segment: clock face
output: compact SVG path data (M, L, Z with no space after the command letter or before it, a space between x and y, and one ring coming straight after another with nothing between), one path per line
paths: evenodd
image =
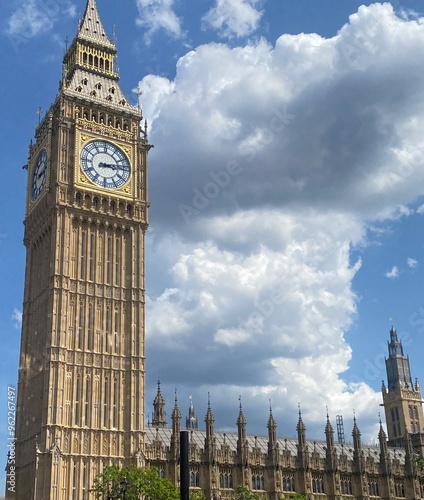
M86 176L93 182L102 188L111 189L115 189L123 186L128 180L130 176L130 166L128 158L120 148L107 141L94 140L83 147L81 154L81 167Z
M46 179L47 173L47 151L44 149L40 151L37 157L33 174L32 183L32 188L31 190L32 194L32 198L34 201L38 199L44 187Z

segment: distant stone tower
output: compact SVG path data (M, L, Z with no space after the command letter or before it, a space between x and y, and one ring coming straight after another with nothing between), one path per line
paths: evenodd
M186 429L189 430L198 430L198 420L195 414L192 398L190 397L189 415L186 419Z
M11 497L22 500L88 500L94 477L110 464L144 463L144 376L145 372L144 295L144 240L147 227L147 157L149 146L140 108L130 104L120 88L116 59L116 45L106 35L94 0L87 0L85 12L76 36L64 55L62 79L57 97L37 128L29 149L27 195L25 223L26 268L18 390L16 437L16 493Z
M382 389L383 403L385 411L388 435L388 444L391 446L406 446L408 436L410 434L412 445L417 453L423 454L424 450L424 418L423 414L421 390L417 379L412 383L409 358L404 355L402 343L398 338L396 330L392 327L390 331L390 340L388 344L389 357L386 359L387 387L383 380Z

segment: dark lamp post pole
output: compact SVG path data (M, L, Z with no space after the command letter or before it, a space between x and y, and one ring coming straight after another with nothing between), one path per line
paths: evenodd
M128 485L128 482L126 478L124 477L120 482L120 489L122 494L123 492L123 500L127 499L126 498L126 494Z

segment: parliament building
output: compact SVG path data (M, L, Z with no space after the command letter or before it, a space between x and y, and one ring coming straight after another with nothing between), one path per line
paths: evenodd
M345 442L344 433L338 432L336 441L329 415L323 425L323 440L307 440L305 425L300 412L297 427L297 439L286 439L277 437L277 426L271 408L267 425L267 435L259 436L247 435L247 424L241 404L237 421L237 433L215 432L213 411L209 402L205 417L205 431L198 430L198 421L191 403L185 429L189 429L190 451L190 485L192 489L202 491L208 499L233 499L235 486L241 484L269 500L281 500L296 492L302 494L308 499L321 499L340 500L349 498L365 500L378 499L424 499L424 486L420 483L421 472L417 466L417 458L424 455L424 422L420 387L417 380L412 382L408 357L404 355L402 344L398 339L397 332L391 328L386 365L388 384L381 385L388 432L387 436L380 421L377 446L362 445L360 431L355 417L352 433L352 439ZM181 429L181 415L176 398L171 418L172 424L168 429L166 420L165 403L158 382L158 390L153 405L153 419L146 429L145 453L148 463L155 465L164 477L168 477L179 484L179 438Z
M116 44L106 34L94 0L88 0L75 37L65 53L59 91L46 115L41 119L29 147L24 242L26 249L26 262L17 403L16 438L13 461L8 457L5 497L20 500L86 500L92 497L89 491L96 476L108 465L156 465L162 475L179 484L179 442L181 415L176 399L169 428L165 416L165 405L159 385L151 424L145 426L145 234L148 227L148 153L151 147L141 107L132 105L120 88ZM208 500L233 499L236 486L242 484L270 500L285 498L295 491L311 499L423 498L416 458L424 449L424 423L419 382L412 383L409 362L392 328L387 361L387 384L382 389L388 436L380 425L379 446L364 446L355 420L350 444L335 440L329 416L325 425L325 441L308 441L301 413L297 425L297 440L277 437L277 426L271 410L265 437L249 436L241 405L237 421L237 434L215 432L213 410L208 404L204 430L199 430L192 405L186 425L190 430L190 488L203 492Z

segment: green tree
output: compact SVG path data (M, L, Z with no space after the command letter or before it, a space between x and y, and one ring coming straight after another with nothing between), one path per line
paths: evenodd
M423 483L424 483L424 456L423 458L422 456L417 459L417 465L420 472L420 482Z
M160 477L157 469L153 467L143 468L139 468L134 465L121 468L115 464L104 469L103 473L96 477L91 491L97 499L101 499L110 497L114 499L122 499L123 495L121 491L121 482L126 480L127 485L125 500L138 500L142 498L146 500L179 500L179 493L177 489L169 479L165 479Z
M306 500L306 497L304 495L297 493L290 493L288 497L288 499L295 500Z
M197 491L191 491L190 494L189 499L192 500L206 500L206 499L205 495L201 492Z
M236 500L260 500L260 496L258 494L251 491L246 487L240 484L239 484L236 489Z

